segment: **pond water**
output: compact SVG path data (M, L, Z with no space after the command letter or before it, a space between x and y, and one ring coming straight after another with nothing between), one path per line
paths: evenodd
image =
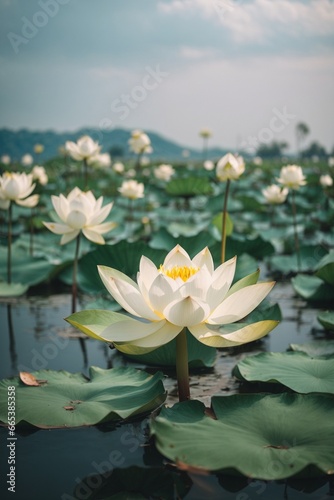
M17 434L16 453L16 494L8 492L4 477L8 467L4 450L7 437L7 429L1 427L0 434L2 443L1 464L1 486L2 498L13 498L17 500L122 499L156 498L169 499L184 498L188 500L220 499L233 500L299 499L320 500L334 497L334 484L328 478L306 479L291 479L284 481L260 481L223 474L200 475L187 471L179 471L158 453L148 439L148 418L138 421L132 421L122 424L63 430L36 430ZM71 296L67 293L48 294L47 289L38 295L30 294L23 298L13 299L0 303L1 332L2 342L0 370L1 379L16 375L20 371L33 371L41 369L65 370L71 372L81 372L87 375L89 365L104 368L130 365L144 367L130 361L102 343L75 335L63 318L70 314ZM231 370L238 361L247 355L263 351L283 352L293 343L300 344L325 337L325 332L316 320L319 310L311 308L295 296L289 281L277 283L270 295L270 302L279 304L283 317L279 326L261 341L231 350L220 350L214 370L191 374L191 393L193 398L199 399L208 405L212 394L228 395L245 390L231 375ZM172 373L164 381L169 393L167 404L176 403L176 382ZM121 495L129 485L141 492L142 496L133 493ZM87 297L82 296L77 310L85 308Z

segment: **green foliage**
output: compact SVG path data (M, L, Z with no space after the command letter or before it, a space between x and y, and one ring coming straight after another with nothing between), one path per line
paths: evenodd
M212 187L208 179L204 178L194 177L190 177L173 179L167 184L166 189L167 193L173 196L178 196L187 198L202 195L208 195L212 193Z
M16 397L19 403L16 408L16 426L28 424L41 428L63 428L93 425L109 421L117 421L141 414L151 412L164 402L166 395L162 382L163 374L158 372L153 376L141 371L130 368L117 368L106 370L91 366L89 380L79 373L73 374L63 371L42 370L32 373L41 385L37 386L26 385L17 377L0 381L0 421L7 424L7 396L9 386L15 386Z
M242 381L255 382L277 382L297 392L308 394L306 393L318 392L334 394L334 357L327 359L323 359L311 358L307 355L301 352L296 352L295 351L282 353L262 353L252 356L247 357L236 365L233 370L233 375Z
M247 394L212 398L212 407L216 420L207 415L203 404L197 401L190 401L177 404L170 408L163 408L159 416L151 421L151 432L155 437L155 442L158 449L164 456L173 461L184 470L196 468L198 472L213 471L225 471L229 473L241 473L248 477L269 480L284 479L296 474L309 476L311 470L307 467L312 464L314 474L331 474L334 468L334 449L332 445L334 438L334 400L325 395L282 394L277 395Z

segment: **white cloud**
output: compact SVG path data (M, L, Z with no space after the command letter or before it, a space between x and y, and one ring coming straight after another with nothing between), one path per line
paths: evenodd
M255 0L247 3L240 0L173 0L169 2L158 2L159 9L166 14L179 14L193 12L201 13L205 17L223 25L226 30L230 32L234 40L241 43L251 41L260 42L265 40L275 31L279 30L293 37L300 34L307 35L334 35L334 3L329 0L312 0L307 3L301 0L294 1L288 0Z
M182 46L180 49L180 54L184 59L195 60L205 59L212 58L214 55L214 51L209 49L204 49L196 48L188 46Z

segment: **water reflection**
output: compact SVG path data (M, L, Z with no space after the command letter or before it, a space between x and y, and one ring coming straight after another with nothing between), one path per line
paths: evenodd
M11 362L11 364L13 371L16 367L17 363L17 356L15 338L13 326L12 315L12 306L11 304L7 304L7 319L8 323L9 343L9 350Z

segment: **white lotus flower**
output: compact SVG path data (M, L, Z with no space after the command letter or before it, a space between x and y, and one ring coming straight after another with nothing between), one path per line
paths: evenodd
M208 128L204 128L200 130L199 134L201 137L206 139L211 137L212 135L212 134L211 130L207 129Z
M233 180L237 180L242 174L245 170L245 165L242 157L237 157L230 153L228 153L220 159L217 164L216 169L216 173L217 177L220 181Z
M39 195L31 195L35 187L33 180L32 174L5 172L0 178L0 209L8 209L12 201L18 205L31 208L37 205L39 199Z
M296 190L301 186L306 185L306 180L301 167L296 165L289 165L281 168L280 176L277 180L283 185L291 189Z
M154 171L154 175L157 179L166 181L168 182L174 174L175 172L174 168L169 164L162 164L155 168Z
M88 157L87 163L94 166L98 168L107 168L111 166L111 158L109 154L110 153L101 153L103 154L98 154L89 158Z
M111 230L117 225L113 222L108 222L102 223L109 214L113 204L110 203L102 207L103 200L102 196L96 200L91 191L85 192L82 191L76 186L69 194L67 198L61 194L60 196L51 196L54 208L62 223L48 222L42 222L49 230L56 234L62 234L61 242L62 246L77 237L81 230L87 239L99 244L104 244L105 240L101 235Z
M284 187L284 188L279 187L281 186L275 185L273 184L262 190L262 194L263 194L267 202L271 204L279 204L284 203L288 194L288 188Z
M21 163L22 165L27 167L32 165L33 161L33 157L29 154L25 154L21 159Z
M206 247L192 259L184 249L178 245L169 252L160 268L156 267L152 261L142 255L136 282L117 270L104 266L98 266L98 271L105 286L114 298L133 318L114 312L114 321L102 329L98 316L100 311L92 311L92 320L89 325L82 325L74 317L68 320L87 334L99 339L114 343L118 350L130 353L148 352L171 341L186 327L197 340L211 347L231 347L259 339L268 333L277 325L276 321L265 320L250 324L236 323L256 308L272 289L274 282L257 284L258 272L239 281L231 287L236 265L236 258L231 259L215 269L210 251Z
M259 156L255 156L253 159L253 164L257 166L261 166L263 163L263 161L261 157Z
M334 157L329 157L328 160L328 166L330 167L334 167Z
M2 155L0 161L1 163L5 165L9 165L11 163L11 159L9 155Z
M125 168L123 163L119 162L115 162L112 166L113 171L117 173L122 174L124 172Z
M48 182L48 177L46 173L45 169L43 166L35 165L32 170L33 179L38 181L40 185L46 185Z
M131 137L128 142L130 150L136 154L150 153L153 151L151 146L151 142L147 134L146 134L139 130L136 130L132 132Z
M44 146L41 144L35 144L34 148L34 152L37 154L41 154L44 150Z
M70 141L66 141L65 145L65 149L67 153L69 153L71 157L75 160L79 161L84 160L88 161L90 158L94 157L100 153L101 146L90 137L86 135L78 139L77 143Z
M320 177L320 183L322 187L331 187L333 184L333 180L331 176L329 175L323 175L321 176Z
M139 183L135 180L129 180L127 181L123 181L122 185L121 186L118 190L121 194L122 196L130 199L134 199L143 198L144 196L144 185L143 183Z
M207 161L204 161L203 165L205 170L210 171L214 170L215 166L213 161L209 160L205 160Z

